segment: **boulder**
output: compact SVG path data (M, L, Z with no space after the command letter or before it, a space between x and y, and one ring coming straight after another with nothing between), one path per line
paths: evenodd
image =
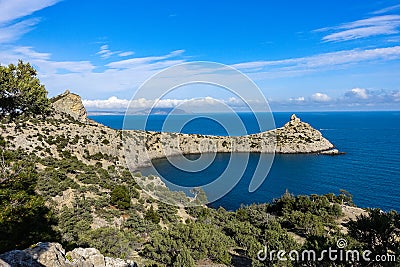
M13 267L23 267L27 266L38 267L48 266L57 267L61 267L72 266L67 264L65 257L65 252L61 245L57 243L49 243L39 243L32 247L24 250L14 250L0 255L0 258L10 266Z
M25 250L13 250L0 255L0 267L125 267L138 266L132 261L128 261L117 258L104 257L96 248L78 248L66 253L62 246L58 243L41 242Z

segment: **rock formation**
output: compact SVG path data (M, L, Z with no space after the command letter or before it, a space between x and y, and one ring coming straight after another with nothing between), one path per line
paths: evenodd
M0 255L0 266L3 267L68 267L123 267L138 266L133 262L129 262L116 258L104 257L97 249L91 248L78 248L66 253L62 246L58 243L54 243L40 242L32 247L22 250L13 250Z
M87 117L87 113L85 108L82 103L81 98L80 96L72 93L68 90L67 89L64 93L52 99L52 105L54 109L60 112L65 113L69 115L75 119L81 122L85 121Z

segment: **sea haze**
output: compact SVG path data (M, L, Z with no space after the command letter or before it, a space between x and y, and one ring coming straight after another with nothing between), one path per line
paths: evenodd
M247 169L238 184L224 197L211 204L215 207L221 206L230 210L236 209L242 204L246 204L268 202L282 195L287 188L292 194L312 194L339 193L339 189L345 189L353 194L356 205L363 207L378 207L384 210L394 209L400 212L400 111L389 111L387 112L312 112L296 113L302 120L309 123L316 128L340 150L347 153L343 156L328 156L308 154L304 155L276 155L270 172L261 187L255 192L248 192L249 183L259 158L258 154L251 154ZM213 163L206 169L197 173L190 173L179 170L163 159L152 161L156 168L168 181L181 185L194 186L203 184L216 178L228 164L230 157L240 157L240 154L218 154ZM227 131L222 126L211 119L202 118L192 120L183 127L181 132L186 133L221 135L227 135ZM115 129L122 129L123 115L112 115L110 116L91 116L90 118ZM163 127L166 115L150 115L147 121L146 130L160 131ZM261 131L253 115L244 113L239 115L244 123L249 134ZM130 129L143 129L145 116L132 116L129 125ZM291 113L274 113L275 125L280 127L289 120ZM195 117L195 115L176 115L169 119L179 125L182 120L188 121L185 116ZM228 114L213 114L217 120L221 116L232 116ZM143 169L142 174L151 174L149 169ZM237 135L241 133L237 132L230 135Z

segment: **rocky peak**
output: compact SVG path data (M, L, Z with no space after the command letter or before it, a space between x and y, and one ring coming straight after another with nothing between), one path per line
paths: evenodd
M299 122L300 122L300 118L297 117L296 114L292 114L290 118L290 121Z
M55 110L62 113L65 113L71 116L75 119L82 122L85 122L87 118L87 113L85 108L82 103L81 97L79 95L72 93L68 90L67 90L62 94L57 96L52 99L52 105Z

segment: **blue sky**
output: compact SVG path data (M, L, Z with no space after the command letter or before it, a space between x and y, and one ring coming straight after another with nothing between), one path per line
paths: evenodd
M19 59L31 62L37 69L41 80L45 85L51 97L68 89L81 95L88 109L115 109L124 108L139 86L148 78L167 67L191 61L213 61L233 66L247 75L256 83L268 100L273 110L371 110L400 109L400 1L344 1L340 0L320 1L104 1L51 0L30 1L0 0L0 61L2 65L14 63ZM216 88L205 87L200 91L198 87L188 88L163 100L162 105L169 107L180 101L197 97L206 97L228 102L229 95ZM139 103L145 108L153 99Z

